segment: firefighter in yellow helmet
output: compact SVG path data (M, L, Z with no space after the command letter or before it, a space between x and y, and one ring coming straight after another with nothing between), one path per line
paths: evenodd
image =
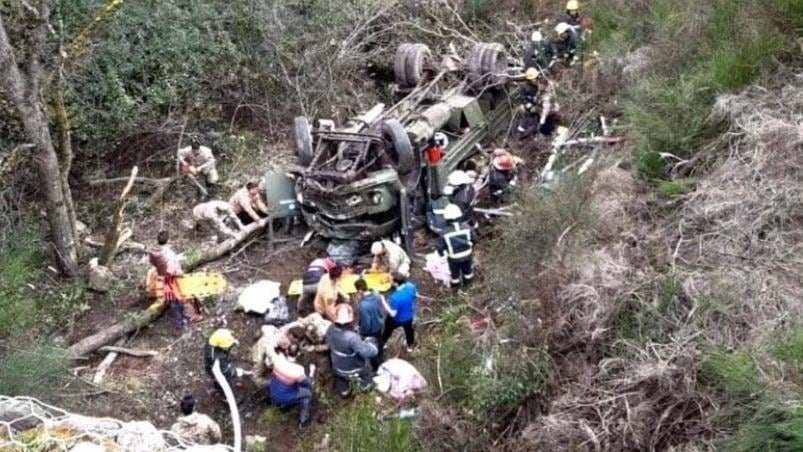
M208 375L212 377L218 390L222 393L222 389L214 378L213 369L217 364L230 386L232 386L234 380L250 373L240 368L235 368L232 364L230 358L230 353L233 347L239 343L230 329L221 328L214 331L208 340L204 350L205 369Z
M565 16L561 18L561 22L566 22L573 26L578 26L581 24L579 22L581 18L579 8L579 2L576 0L569 0L566 5L566 11Z

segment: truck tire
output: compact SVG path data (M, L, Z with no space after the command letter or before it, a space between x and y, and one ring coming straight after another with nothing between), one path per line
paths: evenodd
M306 117L302 116L294 117L293 134L293 138L298 164L302 166L307 166L312 162L313 158L312 140L310 124Z
M384 121L381 128L382 134L387 144L386 151L403 184L408 189L413 188L417 185L420 172L420 163L414 151L410 140L402 124L398 120L392 119Z
M503 75L507 73L508 62L504 47L498 43L486 44L486 48L482 55L482 70L484 74L489 77L491 84L496 84L503 83L504 79Z
M466 61L467 61L467 69L470 82L478 82L482 76L482 68L483 54L485 50L485 47L481 42L473 46Z
M407 58L408 50L411 48L412 44L404 43L398 47L394 61L394 76L396 84L405 89L408 86L407 75L406 76Z
M508 62L503 45L496 43L478 43L473 46L467 59L467 69L469 80L479 88L490 86L503 82L504 78L499 75L506 74Z
M417 86L426 79L426 69L431 64L432 54L429 48L424 44L413 44L408 48L407 57L405 64L406 80L410 88Z

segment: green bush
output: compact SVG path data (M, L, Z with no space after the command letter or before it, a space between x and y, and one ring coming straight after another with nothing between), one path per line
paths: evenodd
M699 375L701 382L721 394L731 399L742 400L750 399L763 388L759 378L758 370L752 356L744 351L728 351L720 349L713 349L706 353L702 359Z
M53 391L57 391L58 384L68 367L70 359L66 350L44 343L39 343L27 349L11 351L0 362L0 394L11 396L23 395L36 396L50 395Z
M778 343L774 344L772 352L775 357L785 362L799 366L803 371L803 327L798 326L782 338Z
M551 368L551 361L548 354L543 351L524 347L519 344L510 343L497 349L478 365L471 369L469 381L469 398L465 401L465 405L477 420L484 423L497 423L501 421L528 398L545 395L549 383Z
M569 243L574 237L581 237L591 226L594 220L588 206L591 194L588 181L582 178L562 180L555 192L535 191L519 192L517 201L518 209L515 215L502 223L500 233L493 243L494 253L490 256L489 279L499 297L506 297L514 292L533 287L534 279L542 265L552 254L559 238L563 235L563 243Z
M0 338L17 334L29 326L33 320L33 313L35 309L35 305L30 288L25 284L30 278L33 273L37 271L42 261L38 251L38 244L29 237L22 237L0 256Z
M614 0L594 2L591 8L598 25L589 44L600 52L621 53L645 45L652 46L651 64L642 78L622 92L625 118L636 139L637 149L637 169L648 179L664 179L666 163L659 154L668 153L686 159L695 154L717 129L708 119L712 104L718 94L743 87L774 68L774 60L795 53L786 50L795 46L790 28L803 24L803 5L793 0L712 0L707 2L658 0L644 0L631 3Z
M775 401L763 400L753 406L754 412L739 425L735 432L721 443L720 450L732 452L773 452L786 451L790 452L803 450L803 405L800 400L792 401Z
M395 411L385 417L378 410L372 395L358 395L350 406L337 413L333 420L331 438L333 449L338 451L361 452L389 451L408 452L420 450L414 435L412 422L408 419L400 419Z

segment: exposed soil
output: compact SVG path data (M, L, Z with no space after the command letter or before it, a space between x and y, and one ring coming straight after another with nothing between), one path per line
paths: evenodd
M230 289L225 296L203 302L204 320L183 330L177 326L173 314L169 311L148 327L128 339L126 347L155 350L161 354L152 358L138 358L121 355L112 366L101 387L75 388L86 384L72 382L58 403L67 409L86 415L114 417L125 420L148 420L159 428L168 429L179 412L177 403L184 394L192 393L198 401L198 410L210 415L220 423L227 440L231 435L230 415L225 400L219 397L203 368L203 346L214 329L224 327L233 329L241 344L233 353L235 365L250 369L250 347L257 341L262 318L235 310L236 294L251 283L264 279L281 282L285 290L291 280L300 277L305 267L326 244L319 240L298 248L305 230L298 230L291 236L278 234L278 238L285 241L272 249L265 234L249 243L246 248L205 266L201 270L222 272L228 278ZM246 377L235 389L245 435L262 435L269 438L270 447L276 450L302 450L314 440L323 436L330 410L341 402L333 396L328 354L315 353L302 357L305 364L313 362L317 365L314 425L310 433L299 433L295 411L278 415L265 411L269 406L264 388L258 388ZM148 268L147 257L140 253L122 253L116 257L113 268L120 277L119 287L111 294L95 296L90 310L76 322L65 335L70 344L145 307L148 301L143 292L144 275ZM167 228L175 234L171 241L179 253L212 243L202 232L182 230L181 221L192 205L192 191L179 187L175 204L162 207L158 212L139 216L134 241L150 244L158 230ZM429 304L447 294L446 290L420 270L413 272L413 278L425 298L419 302L422 317L426 318ZM103 354L95 354L74 372L84 380L91 380ZM389 357L401 355L415 363L416 357L408 357L401 346L401 334L391 341ZM115 188L93 196L95 202L114 197ZM425 253L428 240L417 240L420 253ZM293 312L295 298L287 301ZM68 394L77 392L85 396L79 398Z

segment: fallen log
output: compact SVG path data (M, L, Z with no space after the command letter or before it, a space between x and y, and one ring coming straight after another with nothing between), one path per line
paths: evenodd
M123 182L127 182L131 180L130 175L125 177L120 177L105 179L98 179L89 181L88 185L92 187L96 187L109 184L113 184ZM166 183L172 179L170 178L157 178L141 177L139 176L134 178L134 182L157 185L158 186Z
M146 245L136 242L124 242L119 245L119 251L132 251L143 252L147 251ZM89 237L84 239L84 243L92 247L99 248L103 247L104 243L93 239Z
M169 305L163 300L157 300L142 312L127 316L125 320L103 329L71 345L68 350L72 356L76 358L85 356L98 350L125 335L131 333L148 325L158 318ZM231 251L244 242L255 233L263 228L265 224L257 223L252 223L240 230L236 237L227 240L207 250L201 256L185 265L184 272L189 272L198 267L221 257Z
M112 352L108 354L98 366L95 374L92 380L94 384L99 385L102 383L105 376L108 370L114 362L119 355L117 352ZM116 341L115 345L120 346L125 343L125 337L122 337Z
M148 350L132 349L119 346L103 346L98 349L99 351L104 352L109 352L121 354L125 354L130 356L139 357L150 357L157 356L159 353L153 350Z

